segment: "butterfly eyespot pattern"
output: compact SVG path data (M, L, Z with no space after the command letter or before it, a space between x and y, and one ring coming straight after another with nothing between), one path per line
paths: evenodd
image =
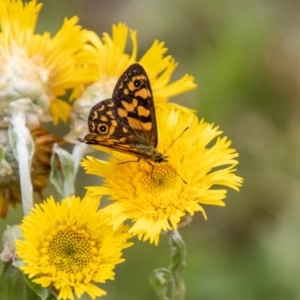
M140 80L136 80L135 79L134 84L137 89L142 83L142 81Z
M99 131L102 133L107 133L108 131L108 126L106 125L100 125L99 127Z
M153 97L150 82L144 68L140 65L136 63L128 67L118 80L113 92L111 99L104 100L92 107L88 120L89 133L84 138L80 138L79 141L87 144L98 145L113 149L113 150L137 156L138 160L143 159L147 161L156 163L167 162L167 157L156 150L158 140L157 127Z

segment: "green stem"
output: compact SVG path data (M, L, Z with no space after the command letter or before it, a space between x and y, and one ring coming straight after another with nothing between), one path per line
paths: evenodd
M184 300L185 298L184 270L186 263L186 250L185 245L178 231L168 231L169 237L169 242L171 249L171 264L169 268L162 268L154 270L150 275L150 283L153 287L159 299L160 300ZM170 297L167 295L171 293Z
M178 231L169 231L169 241L171 249L171 260L172 262L169 268L173 276L173 281L171 295L172 300L185 300L185 290L184 275L184 271L186 264L186 249L185 244L181 236Z
M16 112L11 114L11 118L12 128L10 128L10 137L11 143L15 157L18 162L19 168L20 183L24 215L27 215L33 206L33 189L31 179L31 172L30 174L31 166L31 160L32 158L34 145L29 131L26 126L25 117L22 112Z

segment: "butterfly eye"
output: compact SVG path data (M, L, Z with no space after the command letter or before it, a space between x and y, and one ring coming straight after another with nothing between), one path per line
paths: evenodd
M136 79L134 82L134 86L137 88L141 86L143 82L144 81Z
M98 125L99 132L104 134L107 133L108 129L108 126L103 124L102 123L99 127Z

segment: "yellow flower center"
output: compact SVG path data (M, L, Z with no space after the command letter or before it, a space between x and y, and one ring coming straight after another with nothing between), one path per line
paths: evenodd
M49 262L51 265L55 266L56 270L66 273L75 273L79 272L83 270L83 268L87 267L93 256L92 253L92 246L90 240L89 234L84 230L78 230L74 226L71 228L64 228L55 233L50 240L48 248Z
M168 192L176 187L178 178L178 175L173 167L167 163L159 163L161 164L149 165L149 171L143 172L139 180L142 184L140 186L142 190L141 192L149 194L155 197L159 194L166 192Z

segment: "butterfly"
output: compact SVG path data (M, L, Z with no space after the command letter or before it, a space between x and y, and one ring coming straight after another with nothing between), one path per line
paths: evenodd
M91 108L88 120L89 133L84 138L80 138L79 141L88 144L104 146L120 152L131 154L137 157L138 160L143 159L150 162L151 161L156 163L167 162L167 157L156 150L158 139L157 127L153 97L150 82L145 70L140 64L135 63L129 66L121 76L118 81L113 91L112 98L102 101Z

